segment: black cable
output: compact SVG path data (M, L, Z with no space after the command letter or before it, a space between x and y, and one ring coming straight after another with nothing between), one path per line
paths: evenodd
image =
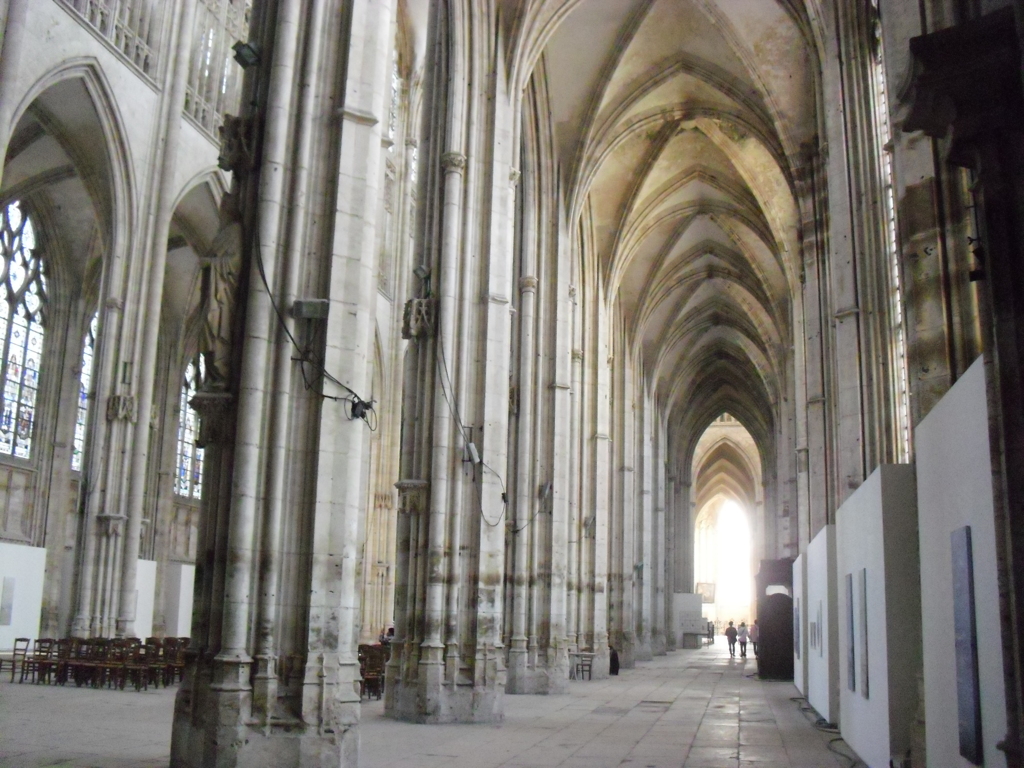
M827 748L832 752L849 761L849 768L855 768L859 765L865 765L859 758L854 755L847 754L835 748L833 745L839 742L846 743L842 737L836 737L827 742Z
M533 523L538 516L544 509L540 509L525 523L520 527L511 529L512 534L517 534L525 530Z
M377 418L372 399L368 402L364 400L353 390L328 372L322 362L315 359L312 350L302 348L291 332L278 306L266 275L262 255L259 221L259 202L254 209L254 222L252 234L254 252L260 277L269 298L278 322L299 355L298 360L305 388L315 393L322 399L336 401L345 401L349 403L349 419L353 419L352 408L357 403L365 409L363 419L372 432L376 429ZM310 381L305 369L306 361L317 369L320 376L329 380L341 387L349 394L345 397L328 395L316 389ZM255 170L253 182L257 190L262 172L262 162L264 134L262 130L256 129L256 144L252 153L252 165ZM260 98L262 83L258 74L253 89L253 127L257 126L257 118L261 112ZM374 424L370 424L367 414L373 414ZM243 218L243 243L247 242L245 236L245 226Z
M472 442L461 419L456 403L454 403L454 387L447 367L441 335L437 333L437 343L438 355L436 359L442 367L437 371L440 377L443 369L444 376L440 380L442 394L448 406L464 440L467 444ZM445 378L447 378L448 384L448 389L451 395L449 399L449 393L445 391Z
M466 427L463 423L455 399L454 386L447 366L441 334L436 335L438 353L436 357L439 380L442 395L463 440L467 445L472 443ZM507 512L508 506L508 493L503 477L493 468L481 459L480 463L483 468L491 472L499 481L502 491L501 495L503 507L497 521L493 523L487 519L483 511L483 501L481 495L480 504L480 517L490 527L498 527ZM447 392L445 385L447 379Z
M856 768L857 765L865 765L858 757L847 754L836 749L833 745L839 742L844 742L846 741L839 735L828 741L826 745L828 750L851 762L848 768ZM828 733L841 734L840 729L835 724L829 723L823 718L819 716L812 724L817 730ZM817 714L813 708L809 706L799 705L799 710L805 714L809 712L813 715ZM790 697L790 701L797 702L808 702L807 698L798 696L796 697Z
M262 257L262 245L259 232L259 222L257 221L253 229L254 249L258 271L279 325L299 355L298 360L304 384L307 391L313 391L323 399L339 402L344 401L349 403L349 419L361 418L372 431L376 431L377 418L372 399L368 401L364 400L352 389L332 375L321 362L314 358L311 350L302 348L291 332L275 299L267 278ZM315 389L308 377L304 366L307 362L314 366L320 376L343 388L349 395L340 397L329 395ZM362 410L361 416L354 415L353 409ZM373 414L373 425L370 424L369 414Z

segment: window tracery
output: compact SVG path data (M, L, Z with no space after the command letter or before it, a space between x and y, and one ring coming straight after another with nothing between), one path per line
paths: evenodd
M192 58L189 77L186 87L185 113L195 120L204 130L215 136L224 116L237 110L240 99L243 69L234 61L233 46L235 42L247 40L252 4L252 0L199 0L194 31Z
M3 208L0 224L0 270L0 336L3 346L0 362L0 385L2 389L2 404L0 408L0 453L24 459L30 459L45 330L45 312L47 301L47 288L44 264L38 252L35 230L31 220L18 201L13 201Z
M152 81L157 69L159 30L158 6L148 0L61 0L85 23L92 27L101 35L133 66L143 75Z
M73 471L81 471L83 464L87 423L89 411L89 399L95 344L98 328L98 311L92 318L84 338L82 351L79 396L72 450L71 467Z
M189 404L201 385L205 369L202 356L198 354L186 367L180 395L177 446L177 467L175 483L175 493L180 496L197 499L201 499L204 456L204 449L197 446L199 427L199 416Z

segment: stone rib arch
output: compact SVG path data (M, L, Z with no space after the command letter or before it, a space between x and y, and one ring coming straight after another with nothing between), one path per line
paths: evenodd
M88 99L88 105L94 112L93 118L103 139L99 142L87 141L81 132L82 125L62 125L61 117L50 110L51 126L65 150L78 167L87 167L90 172L81 175L93 198L99 202L100 218L105 225L101 228L108 250L118 250L117 244L127 240L135 227L135 198L137 191L132 154L123 128L124 122L120 108L99 62L91 56L65 60L41 77L28 88L13 112L12 121L5 135L10 137L8 145L16 141L17 127L41 100L56 89L73 83L82 86Z

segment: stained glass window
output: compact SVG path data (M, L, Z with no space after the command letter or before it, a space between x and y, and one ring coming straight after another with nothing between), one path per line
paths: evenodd
M85 445L87 420L89 411L89 394L96 336L98 327L98 313L93 316L83 342L81 363L80 388L71 463L72 470L81 472Z
M201 385L203 376L205 372L202 357L198 355L186 368L180 396L178 439L177 440L177 471L175 481L175 491L178 495L197 499L201 499L204 449L196 445L199 427L198 415L191 406L190 402Z
M2 388L2 402L0 406L0 453L26 459L31 453L40 368L43 347L47 288L44 266L37 249L34 227L18 200L4 207L0 221L0 271L0 336L3 346L0 362L0 384Z

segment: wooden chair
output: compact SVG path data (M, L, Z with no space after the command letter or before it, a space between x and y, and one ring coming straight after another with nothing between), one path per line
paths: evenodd
M62 667L66 665L68 641L64 639L50 641L45 650L45 655L39 657L36 661L36 673L37 681L54 682L60 682Z
M181 681L184 677L185 659L185 653L188 643L188 638L182 644L182 638L165 638L164 643L164 683L165 687Z
M582 680L585 672L588 680L592 680L592 669L594 653L581 652L577 657L576 670L576 679Z
M69 637L61 639L57 641L57 646L55 678L55 682L60 685L65 685L71 672L71 660L78 646L82 641L78 638Z
M55 648L55 641L51 638L40 638L35 640L32 652L23 659L19 681L24 683L26 676L30 676L33 683L39 682L45 679L48 680L51 669L51 658Z
M143 689L147 689L150 677L150 670L142 644L136 639L129 643L125 646L125 652L119 687L123 690L128 681L132 684L137 692Z
M11 663L11 682L14 682L16 671L21 663L22 666L27 655L30 642L30 638L16 638L14 642L14 648L10 660L3 659L0 663L0 671L2 671L3 664Z
M146 639L144 647L144 658L147 668L147 678L148 684L152 684L157 687L163 679L165 664L163 638L150 637Z
M385 666L390 654L389 646L369 645L359 645L359 657L361 678L360 697L372 697L379 700L384 695Z
M96 665L93 683L94 687L123 687L123 680L124 666L129 645L122 639L106 639L104 643L104 652L102 660Z
M104 665L106 662L109 649L108 641L103 638L93 638L82 642L78 645L77 652L69 660L69 674L73 677L77 688L87 684L93 687L99 687L105 675Z

